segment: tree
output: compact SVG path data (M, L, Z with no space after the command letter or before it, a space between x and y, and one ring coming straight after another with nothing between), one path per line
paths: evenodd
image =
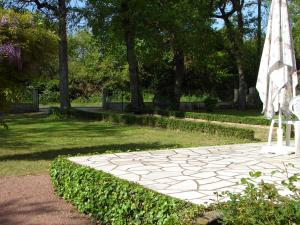
M153 1L147 1L147 4L142 14L143 34L144 45L147 46L145 50L155 55L152 59L154 59L156 64L158 64L164 60L168 61L165 64L172 70L167 73L162 73L166 76L170 78L162 77L159 79L165 84L161 84L160 83L156 89L155 102L158 105L163 105L159 102L170 102L163 107L179 109L181 95L184 81L186 78L186 61L190 60L191 57L197 55L193 53L199 52L205 55L205 51L202 44L208 41L207 37L212 33L210 26L212 22L209 17L209 6L206 2L200 1L183 1L177 0L163 1L155 0ZM165 85L165 89L160 87Z
M0 90L0 111L4 111L10 102L16 97L14 93L15 90L23 86L29 80L35 77L46 73L50 62L56 53L56 48L57 36L51 31L45 28L42 21L37 17L29 13L17 13L17 12L0 9Z
M127 90L129 86L128 73L128 66L126 62L126 47L123 45L118 45L110 46L98 42L88 30L82 30L74 34L69 36L69 52L70 84L71 99L75 95L81 94L84 96L88 97L89 92L98 92L102 89L115 92ZM75 90L77 93L72 94Z
M49 1L37 0L11 0L11 6L20 5L24 8L28 6L35 6L39 11L44 13L48 16L52 16L53 18L57 19L58 23L58 31L59 41L58 50L59 66L60 96L60 107L62 111L70 107L69 89L68 84L69 84L68 71L68 53L67 30L67 16L71 8L66 6L70 4L70 0L53 0Z
M212 6L216 7L217 11L214 15L214 17L223 20L226 28L227 34L227 38L230 40L232 53L235 59L236 64L239 76L239 85L238 108L243 111L246 107L246 103L247 87L245 79L245 74L243 50L244 40L244 23L243 10L245 2L244 0L220 0L218 1L212 1ZM233 20L233 19L234 15L236 22L236 27Z
M86 14L90 25L93 29L94 35L101 39L108 38L107 41L112 40L122 40L126 47L127 59L129 70L129 74L131 98L131 106L133 111L141 111L144 107L144 102L140 82L138 63L136 53L136 41L138 30L140 14L139 13L142 9L141 5L145 2L144 1L128 0L119 0L115 1L105 0L97 1L99 0L88 0L87 5Z

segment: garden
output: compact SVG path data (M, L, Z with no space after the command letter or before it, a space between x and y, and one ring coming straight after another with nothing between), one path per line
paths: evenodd
M35 0L0 0L0 225L61 224L87 225L104 224L122 225L127 224L189 225L238 224L252 225L300 224L300 184L299 129L297 108L289 107L288 103L297 101L298 83L296 66L300 59L300 37L299 22L300 2L253 0L184 1L86 0L55 0L51 1ZM290 28L279 40L292 47L280 49L291 62L286 63L288 74L286 83L279 90L272 86L280 82L275 81L265 84L269 97L263 87L264 59L274 55L269 41L273 44L271 23L278 8L282 22L279 31ZM272 154L263 151L269 135L269 147L272 140L277 139L277 148L281 147L284 137L289 148L291 135L294 154ZM273 79L271 75L273 67L268 64L268 80ZM291 25L284 24L284 15L291 20ZM273 105L278 101L278 109ZM278 127L269 126L277 123Z

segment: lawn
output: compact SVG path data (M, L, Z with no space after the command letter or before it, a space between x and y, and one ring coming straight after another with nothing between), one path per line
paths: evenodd
M50 161L59 155L74 154L86 154L122 151L138 151L152 149L159 149L185 147L229 144L246 142L243 140L214 136L207 134L177 131L164 129L133 126L127 126L103 122L93 122L70 120L55 120L41 114L37 115L22 115L9 117L7 121L9 126L9 130L0 129L0 176L8 176L47 173Z

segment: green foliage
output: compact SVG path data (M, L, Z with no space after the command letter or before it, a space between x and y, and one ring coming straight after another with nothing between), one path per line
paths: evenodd
M258 117L244 116L234 115L230 115L219 113L215 113L195 112L173 111L159 110L155 110L155 112L154 113L159 115L166 116L170 116L184 118L190 118L203 120L212 121L226 122L233 123L247 124L258 125L263 125L268 126L270 123L270 121L266 119Z
M218 99L214 97L209 96L205 98L204 101L205 106L207 111L212 112L215 110L218 102Z
M264 182L263 179L260 183L257 179L261 179L262 173L260 172L250 172L250 178L243 178L240 183L246 187L243 192L238 194L226 192L222 194L230 198L230 200L221 206L225 216L222 219L222 224L229 224L236 225L234 224L245 225L261 225L265 224L280 225L284 224L289 225L300 224L300 207L299 190L295 185L299 180L299 174L295 174L286 178L288 179L281 182L287 189L293 193L293 195L289 197L285 197L280 195L279 191L274 184ZM283 171L279 171L281 173L287 174L287 170Z
M189 118L200 119L211 121L229 122L232 123L250 124L257 125L266 125L266 126L270 124L270 121L266 119L262 118L258 118L247 116L225 115L217 113L212 114L212 113L192 112L185 112L185 117Z
M100 112L96 113L83 111L73 109L69 112L76 117L82 119L103 120L110 121L115 123L119 123L133 125L133 124L137 125L157 127L185 131L198 132L207 133L213 135L218 135L228 137L233 137L250 140L254 140L254 131L246 129L233 127L229 127L221 125L211 123L207 122L196 122L164 117L152 116L145 116L129 114L120 114L108 112Z
M103 224L123 225L128 224L156 224L160 225L192 224L195 218L203 213L203 208L183 201L160 194L134 183L117 178L109 174L79 165L71 162L65 158L59 157L52 164L50 170L50 174L52 182L57 193L65 199L73 203L79 211L90 215Z
M100 88L113 89L124 89L128 83L128 68L126 62L126 51L124 47L116 44L112 49L94 38L90 32L82 30L69 38L69 53L70 77L71 83L78 83L84 85L84 83L94 84L100 92ZM84 89L82 87L80 91L90 90L88 88Z
M26 82L34 77L45 75L48 71L51 62L56 54L57 37L54 33L46 28L41 20L35 15L28 13L21 13L10 10L6 10L0 9L0 18L8 21L0 24L0 47L10 44L15 48L13 49L20 51L18 56L9 56L8 54L0 55L0 110L3 110L15 97L15 91ZM16 57L14 62L12 61L11 57Z
M71 119L72 117L72 115L68 112L70 111L62 111L58 108L54 107L52 107L49 109L48 116L49 114L48 119L53 120L62 120Z

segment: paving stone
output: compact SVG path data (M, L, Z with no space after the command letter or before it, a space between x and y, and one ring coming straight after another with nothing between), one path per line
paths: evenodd
M252 144L242 144L223 146L216 146L168 150L137 152L74 157L68 158L73 162L110 173L117 177L141 184L158 192L198 204L209 204L218 200L225 201L227 197L220 199L220 194L225 191L236 192L241 192L245 187L239 184L241 178L248 178L251 171L262 171L264 175L255 182L259 183L263 178L265 182L275 182L282 194L288 195L292 194L279 183L287 177L283 174L277 173L271 176L272 171L278 170L283 171L290 162L294 167L288 166L288 171L290 175L300 172L300 155L278 156L270 154L261 154L260 151L263 144L259 143ZM300 186L300 183L296 185Z

